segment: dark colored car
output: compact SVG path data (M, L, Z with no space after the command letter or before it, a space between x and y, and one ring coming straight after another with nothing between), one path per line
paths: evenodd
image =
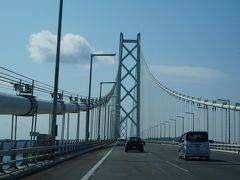
M139 137L129 137L127 140L127 141L125 145L125 152L127 152L129 150L140 150L142 153L144 150L144 145L142 139Z

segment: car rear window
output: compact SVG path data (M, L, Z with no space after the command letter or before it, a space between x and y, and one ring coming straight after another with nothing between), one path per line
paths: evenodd
M130 137L130 141L141 141L141 138L135 137Z
M192 142L203 142L208 141L208 136L207 132L191 132L187 133L187 135L186 140Z
M117 139L117 141L121 142L125 141L125 139Z

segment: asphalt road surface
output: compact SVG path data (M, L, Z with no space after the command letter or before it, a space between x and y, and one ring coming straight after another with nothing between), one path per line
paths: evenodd
M228 153L211 151L210 160L208 161L193 159L187 161L178 159L177 146L170 145L148 144L145 147L144 153L137 151L133 151L125 152L123 146L115 146L89 153L86 154L74 159L63 163L25 178L25 180L41 180L45 179L54 180L60 180L64 179L73 180L85 180L89 179L94 180L146 180L161 180L189 180L240 180L240 155L232 153Z

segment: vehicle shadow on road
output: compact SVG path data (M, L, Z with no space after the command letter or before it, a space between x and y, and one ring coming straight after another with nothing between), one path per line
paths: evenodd
M236 166L240 166L240 163L236 163L229 161L222 160L218 159L211 159L207 160L203 159L188 159L187 162L193 162L195 163L191 163L191 165L201 165L199 164L194 162L197 162L201 163L202 166L202 163L204 163L204 165L211 166L220 166L225 165Z
M202 159L189 159L186 161L191 161L195 162L193 161L204 162L226 162L224 163L228 162L228 161L216 159L208 159L210 160Z
M138 150L129 150L125 153L139 153L141 154L146 153L150 153L148 151L144 151L142 152Z

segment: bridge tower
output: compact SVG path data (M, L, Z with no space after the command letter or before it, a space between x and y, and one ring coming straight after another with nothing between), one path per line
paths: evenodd
M131 129L133 129L132 135L140 136L140 33L137 34L137 39L124 39L123 34L124 33L120 33L119 59L118 80L117 80L119 108L121 115L122 116L119 123L118 136L121 137L127 137L129 123L131 123Z

